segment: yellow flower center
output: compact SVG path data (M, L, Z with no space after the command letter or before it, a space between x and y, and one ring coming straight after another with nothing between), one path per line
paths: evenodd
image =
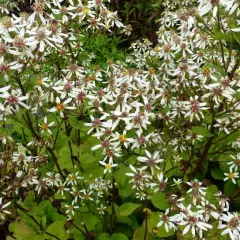
M144 196L144 192L141 191L139 194L140 197L143 197Z
M121 142L125 142L126 140L126 136L124 135L120 135L119 139L120 139Z
M111 164L108 163L105 165L106 169L111 169Z
M48 129L48 125L44 123L41 125L42 130L47 130Z
M60 103L59 102L56 106L56 108L59 112L60 111L64 110L64 105Z
M210 69L209 68L205 68L203 71L203 73L205 76L209 76L210 72Z
M95 81L96 77L93 75L92 75L88 78L92 81Z
M72 175L72 180L76 180L76 175Z
M42 84L42 80L39 78L38 78L35 83L36 83L36 85L40 86Z
M83 13L86 15L90 14L89 13L89 8L85 7L84 9L83 7Z
M228 178L234 179L235 177L234 173L232 172L230 172L228 176L230 177Z
M109 24L105 24L105 29L107 29L108 30L111 26Z
M157 54L159 51L159 47L158 46L154 48L155 53Z
M149 75L153 75L155 71L153 68L150 68L148 69Z

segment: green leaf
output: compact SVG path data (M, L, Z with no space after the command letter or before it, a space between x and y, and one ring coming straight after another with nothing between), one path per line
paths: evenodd
M240 45L240 33L238 32L232 32L234 40L235 39Z
M208 187L206 191L205 199L207 199L210 203L215 204L217 204L217 200L215 195L218 191L218 189L216 185L212 185Z
M93 155L87 154L81 154L79 158L81 164L91 164L96 161L95 157Z
M127 202L120 206L119 210L118 210L120 215L123 216L127 216L131 214L133 212L139 207L141 206L141 204L137 204L129 202Z
M7 235L6 240L15 240L17 239L10 237L12 236L8 236Z
M9 231L12 232L15 237L19 240L32 240L35 236L36 234L33 228L21 221L19 222L14 222L9 225Z
M116 224L115 232L118 233L124 233L124 235L131 239L132 239L132 238L134 231L133 227L130 225L131 226L124 224L118 224L120 223Z
M217 23L215 23L213 27L213 32L214 34L219 33L219 24Z
M86 137L88 138L85 140L87 145L90 145L88 146L91 150L92 147L101 143L102 142L98 139L92 136L88 136L90 137Z
M62 240L67 240L68 238L68 234L66 230L65 229L65 225L66 221L65 220L61 221L57 221L53 222L49 227L48 225L47 232L52 234L56 236ZM56 239L48 235L45 235L46 240L47 239L54 240Z
M73 230L74 240L85 240L85 236L83 236L83 234L79 231L80 230L74 227Z
M32 239L35 240L45 240L45 238L44 234L39 234L41 235L37 235Z
M234 96L235 98L240 99L240 92L236 92Z
M218 40L224 40L230 42L231 42L231 36L228 34L226 34L221 32L217 32L215 35L215 39Z
M90 127L84 125L84 122L82 121L77 120L75 117L73 117L69 119L70 124L73 128L81 130L80 131L80 135L83 136L82 133L87 133L90 128Z
M131 185L132 184L127 183L129 182L127 180L124 185L124 186L119 188L119 193L121 197L125 198L133 195L135 192Z
M212 167L214 168L210 168L210 171L213 178L217 180L223 180L224 179L224 175L222 171L219 167Z
M137 156L133 155L131 156L126 159L126 163L130 164L135 165L135 164L138 160L137 161Z
M125 174L129 168L127 167L123 164L119 164L118 168L114 174L114 176L116 180L118 186L123 187L127 179L127 176Z
M36 207L35 207L30 211L31 215L37 216L41 218L45 216L47 216L47 220L50 222L61 220L65 220L65 217L57 212L57 209L54 207L52 205L50 201L46 200L47 201L43 201Z
M144 234L145 236L145 231L144 227L139 227L141 228L137 228L134 233L133 238L133 240L139 240L143 239ZM147 232L146 239L147 240L151 240L155 239L153 237L153 235L152 235Z
M110 238L109 239L109 234L107 233L103 233L96 239L101 240L109 240Z
M205 161L201 164L201 168L200 166L199 172L197 172L196 177L198 179L202 181L203 181L208 170L208 162L207 160L203 160Z
M228 180L224 185L224 193L226 196L230 196L237 190L238 186L239 185L235 184L230 180Z
M226 144L231 143L236 140L240 137L240 131L235 131L237 132L234 132L224 136L223 139L219 141L216 145L219 147L223 146L224 145L228 145ZM218 139L215 140L218 141Z
M159 215L161 214L157 212L152 212L150 216L148 218L148 232L151 233L152 233L153 229L156 229L157 227L158 232L157 230L156 236L163 238L164 237L168 237L174 235L174 231L173 229L169 229L168 233L165 228L164 223L162 226L158 227L157 226L158 223L160 219ZM145 221L144 220L143 226L145 225Z
M116 222L119 223L125 224L131 226L132 226L132 219L131 221L130 217L120 215L119 208L115 203L116 218L117 219Z
M169 206L168 202L165 197L166 197L165 194L166 193L161 193L163 192L156 194L152 195L151 200L153 205L157 208L163 210L167 210L165 209L169 208Z
M42 227L45 229L47 225L47 216L43 216L41 219Z
M79 156L79 160L81 165L83 169L87 171L88 170L97 169L95 168L99 169L99 165L97 162L96 164L94 163L96 160L96 159L93 155L87 154L82 154Z
M18 148L18 152L22 154L25 154L27 149L28 148L26 148L21 144L19 144Z
M192 132L197 133L195 134L201 135L207 137L212 137L213 135L210 131L205 128L201 126L196 126L192 128Z
M34 199L35 201L35 196L34 191L30 191L29 193L28 191L28 194L23 203L24 208L29 209L35 204Z
M97 224L101 221L100 220L98 216L94 215L91 213L82 213L83 219L86 226L88 230L94 230L96 225Z
M70 154L69 152L65 151L66 152L61 152L60 157L58 161L61 170L64 169L69 169L73 168L73 167Z
M59 133L55 146L55 150L57 150L57 151L61 149L66 146L67 143L69 139L68 135L67 137L64 132L60 131L60 135Z
M120 233L115 233L109 238L112 240L128 240L128 239L124 234Z

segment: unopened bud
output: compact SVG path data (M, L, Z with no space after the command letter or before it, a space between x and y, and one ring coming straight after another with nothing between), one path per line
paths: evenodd
M232 57L236 57L237 55L237 51L236 50L232 50L231 55Z
M143 211L147 216L150 216L151 214L151 210L147 208L144 208Z
M155 227L156 228L152 228L152 234L157 235L158 231L159 230Z

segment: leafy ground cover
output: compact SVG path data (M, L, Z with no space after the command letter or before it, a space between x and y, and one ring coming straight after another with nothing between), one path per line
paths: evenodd
M0 189L1 239L36 240L54 239L63 240L74 239L78 240L89 239L104 240L207 239L240 240L240 183L239 178L240 156L240 97L239 93L240 79L240 2L236 0L164 1L123 1L37 0L33 2L23 1L1 1L0 44Z

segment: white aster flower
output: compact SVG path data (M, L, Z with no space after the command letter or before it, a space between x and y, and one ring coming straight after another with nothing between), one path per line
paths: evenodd
M75 210L79 208L79 206L76 206L74 201L72 201L72 204L68 205L67 204L63 206L66 208L66 211L65 211L68 216L69 214L73 216L74 216L75 212Z
M236 180L235 179L239 178L239 173L238 172L234 172L230 171L229 173L224 173L224 174L226 177L222 180L226 181L230 179L231 179L234 184L236 184Z
M0 201L0 218L4 220L5 218L5 214L11 214L11 212L6 209L11 203L12 202L8 202L4 204L3 203L3 199L1 196Z
M164 225L166 231L169 232L170 229L173 229L175 231L177 228L175 224L177 224L177 223L180 219L179 220L179 215L171 216L169 216L169 209L167 209L164 214L159 215L160 219L160 220L157 225L157 227L159 227L163 225Z
M48 110L50 112L59 112L61 117L63 118L64 116L64 110L69 109L73 110L74 109L77 107L71 106L67 106L72 100L72 98L69 98L67 99L63 102L62 103L59 97L57 97L56 100L56 106Z
M154 168L158 169L159 170L160 170L159 163L164 161L164 159L161 159L159 156L159 152L157 151L152 154L147 150L145 150L146 156L146 157L139 156L137 159L141 162L145 163L147 165L146 168L149 167L150 167L152 175L154 174Z
M52 133L50 129L50 126L51 128L54 124L54 122L48 123L47 117L45 115L44 120L42 124L39 124L39 125L41 129L41 133L43 133L47 131L49 134L53 134Z
M238 214L236 213L232 213L228 212L227 214L223 214L221 218L222 222L221 221L218 227L220 229L224 229L221 235L224 235L229 234L231 240L235 240L240 239L240 218Z
M113 168L119 165L115 163L115 165L112 161L108 160L110 161L107 163L103 161L99 161L99 163L105 167L104 172L105 175L107 172L111 173L112 169Z

